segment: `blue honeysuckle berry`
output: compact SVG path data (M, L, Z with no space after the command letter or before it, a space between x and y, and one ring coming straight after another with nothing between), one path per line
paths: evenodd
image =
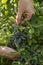
M16 36L20 33L18 32L17 32L13 35Z
M12 42L12 45L13 47L16 42L17 44L17 41L15 37L13 44Z
M23 34L24 37L27 37L25 36L27 35Z
M17 41L18 45L21 41L21 38L20 37Z
M22 45L21 48L24 48L24 45Z
M21 42L21 38L16 39L15 37L14 42L14 43L19 44Z
M21 38L21 39L25 40L26 39L26 35L23 33L22 32L20 36Z
M19 37L24 40L26 39L26 38L22 36Z
M15 43L17 43L16 37L14 40Z
M27 36L23 33L21 33L22 36Z

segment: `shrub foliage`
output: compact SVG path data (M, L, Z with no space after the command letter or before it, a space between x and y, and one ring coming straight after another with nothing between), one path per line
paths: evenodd
M12 65L43 65L43 0L34 0L34 6L36 10L36 14L32 16L31 20L27 21L26 20L24 25L16 25L15 20L16 22L16 16L17 12L18 8L17 10L18 6L17 8L18 2L18 0L0 0L0 45L5 45L15 49L21 54L21 57L16 61L11 61L7 59L6 61L4 58L0 58L0 65L9 65L7 64Z

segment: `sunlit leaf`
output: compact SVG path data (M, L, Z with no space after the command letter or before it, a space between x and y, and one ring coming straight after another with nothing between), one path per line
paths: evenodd
M2 0L2 2L1 0L2 4L6 4L7 2L7 0Z

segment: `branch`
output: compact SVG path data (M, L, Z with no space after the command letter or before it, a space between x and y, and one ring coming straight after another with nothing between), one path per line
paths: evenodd
M9 59L14 60L12 59L17 60L20 56L20 54L18 52L11 48L4 46L0 46L0 57L8 58Z

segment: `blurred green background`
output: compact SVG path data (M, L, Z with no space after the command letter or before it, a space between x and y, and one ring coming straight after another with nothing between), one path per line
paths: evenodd
M0 65L43 65L43 0L34 0L33 3L34 6L36 10L36 14L32 16L31 20L27 21L26 21L24 25L16 25L15 21L16 23L16 16L18 8L18 0L0 0L0 46L8 46L15 49L21 54L21 58L19 59L17 60L19 61L12 61L8 59L2 58L1 56L0 61Z

